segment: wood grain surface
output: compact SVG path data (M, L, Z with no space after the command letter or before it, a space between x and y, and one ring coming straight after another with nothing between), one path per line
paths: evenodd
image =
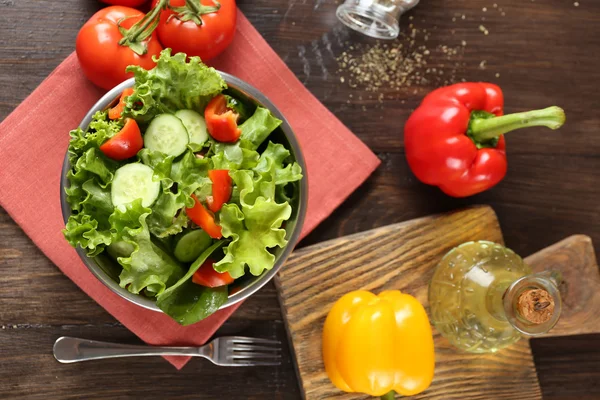
M428 304L427 289L436 265L452 247L471 240L487 240L502 243L502 235L494 212L488 207L477 207L442 215L432 216L387 226L309 246L295 252L275 279L288 335L291 340L303 397L309 400L332 399L370 399L367 395L343 393L333 386L326 375L322 359L322 330L327 314L337 299L351 291L361 289L377 293L384 290L398 290L413 295L427 308ZM495 354L471 354L459 351L434 329L434 340L436 351L436 367L434 380L429 389L414 398L425 399L542 399L529 341L523 340ZM562 285L563 307L560 322L547 336L573 335L584 333L600 333L600 274L590 238L582 234L570 237L527 258L534 272L553 270L562 272L564 281Z
M456 68L455 78L496 82L504 89L507 112L559 105L567 111L567 123L560 132L537 128L507 136L509 169L506 179L493 190L469 199L455 200L417 182L405 162L402 132L404 122L426 92L445 82L437 80L392 91L385 88L382 102L361 87L351 88L335 60L352 45L373 46L375 41L347 31L335 19L334 12L340 0L238 0L239 7L306 87L377 154L383 162L379 170L306 240L301 246L472 204L491 204L498 215L507 245L520 254L531 254L572 234L584 233L600 244L600 142L596 139L600 126L598 87L600 83L600 1L584 0L552 0L425 0L400 20L402 33L410 34L410 25L428 32L429 64L447 76ZM162 359L109 360L79 365L58 365L50 354L53 341L62 335L135 343L140 341L89 298L44 257L6 213L0 210L0 398L31 399L225 398L264 399L299 399L300 395L289 352L281 368L226 371L196 359L179 372ZM73 49L78 29L102 4L95 0L0 0L0 120L4 119ZM531 342L544 400L600 399L600 335L583 336L541 339ZM286 337L274 287L271 283L245 303L217 334L235 333L280 338ZM449 63L442 46L463 47L458 66ZM479 30L479 24L488 28L488 36ZM426 41L421 31L416 41ZM392 43L406 43L405 37Z

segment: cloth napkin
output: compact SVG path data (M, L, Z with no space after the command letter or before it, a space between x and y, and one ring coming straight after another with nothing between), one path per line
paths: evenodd
M240 305L227 308L194 325L182 327L164 314L144 309L128 302L112 292L91 274L62 236L63 223L59 199L61 166L69 141L68 131L77 127L82 118L104 92L91 84L84 76L74 53L62 62L38 88L0 124L0 204L44 253L77 285L125 326L149 345L203 345ZM216 68L231 73L261 90L282 112L297 135L306 160L309 183L308 213L302 232L304 236L319 224L363 182L379 164L379 159L306 89L243 15L239 12L236 37L225 53L212 63ZM190 357L168 357L169 361L178 369L184 366ZM40 208L40 199L46 207Z

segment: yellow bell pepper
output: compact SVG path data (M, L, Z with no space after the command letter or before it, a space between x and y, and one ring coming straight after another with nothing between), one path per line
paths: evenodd
M435 361L432 331L426 312L420 302L413 297L395 290L382 292L378 296L370 292L361 290L346 294L338 300L328 314L323 331L323 355L326 372L333 384L342 391L363 393L374 396L393 396L393 391L405 396L414 395L428 388L433 378Z

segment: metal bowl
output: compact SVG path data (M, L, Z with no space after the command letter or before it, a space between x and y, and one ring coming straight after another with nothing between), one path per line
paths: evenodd
M304 177L298 186L299 192L292 204L293 211L290 220L285 224L286 236L289 242L285 248L277 248L274 252L276 259L274 267L259 276L247 274L230 285L228 299L221 309L231 306L245 299L257 291L273 278L297 244L306 214L308 189L305 163L300 146L292 129L281 113L268 98L251 85L231 75L218 71L229 86L226 92L234 95L244 101L265 107L270 110L273 115L282 120L281 126L270 135L269 140L284 144L295 160L302 168ZM95 257L88 257L84 251L78 247L77 251L82 261L93 274L112 291L131 302L142 307L159 312L163 312L156 305L155 300L139 294L134 294L119 286L119 281L118 277L122 267L105 252ZM103 96L90 110L79 125L84 131L88 126L96 112L106 109L116 102L123 90L134 85L134 79L132 78L115 87ZM70 207L66 200L64 188L68 186L67 173L70 168L68 154L65 154L61 177L61 205L64 222L66 222L71 213Z

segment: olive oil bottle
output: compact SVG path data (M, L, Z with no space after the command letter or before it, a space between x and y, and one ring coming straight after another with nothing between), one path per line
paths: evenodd
M493 242L480 241L465 243L451 250L437 266L429 287L429 300L432 322L438 331L459 349L475 353L495 352L514 343L524 335L533 335L545 333L555 325L559 317L561 308L561 300L558 288L561 280L560 274L553 272L534 274L518 255L511 250Z

